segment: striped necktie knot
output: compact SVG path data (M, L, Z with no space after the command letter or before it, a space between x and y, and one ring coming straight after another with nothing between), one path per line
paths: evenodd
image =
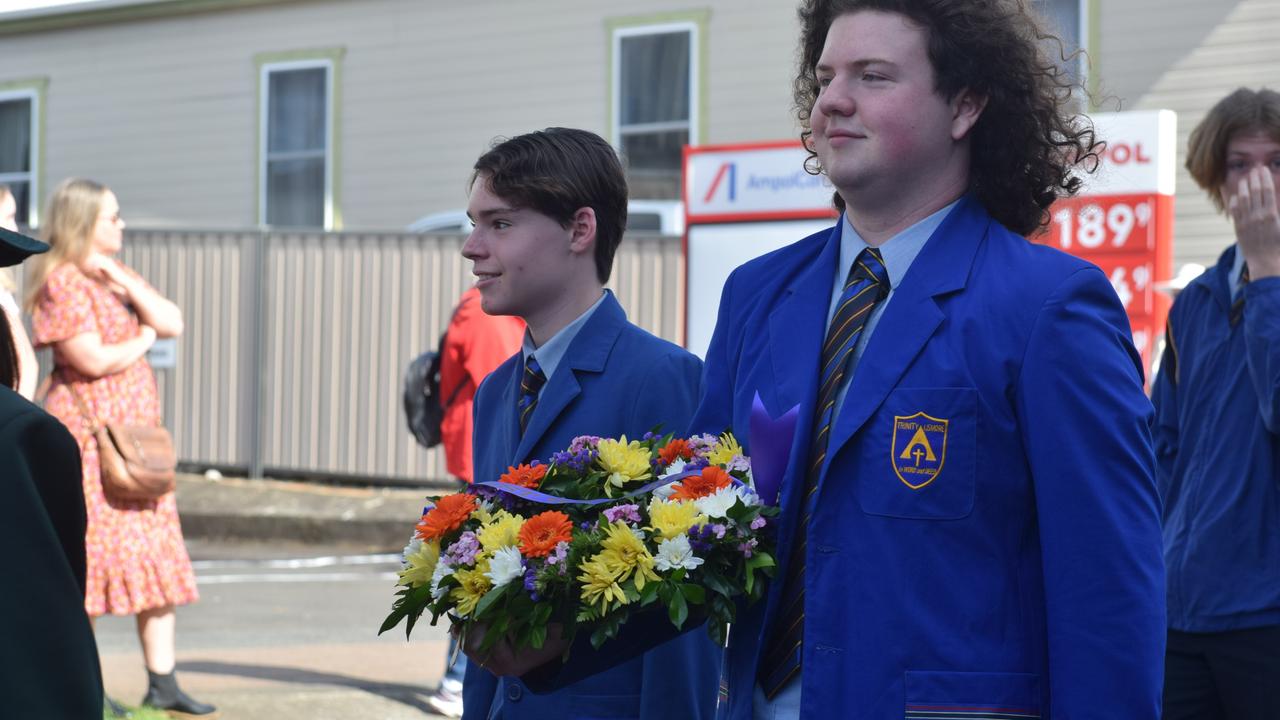
M533 411L537 403L539 393L547 379L534 357L531 353L526 358L520 386L520 394L517 405L521 435L523 435Z

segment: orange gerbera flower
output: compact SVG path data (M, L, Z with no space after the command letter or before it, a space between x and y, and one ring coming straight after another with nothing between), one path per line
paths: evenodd
M566 514L556 511L545 511L526 520L519 532L520 550L527 557L541 557L549 555L561 541L567 542L571 540L572 523Z
M693 452L686 439L674 438L669 443L659 450L659 455L664 464L669 465L677 459L691 460L693 456Z
M731 484L731 476L722 468L715 466L708 466L702 470L701 475L686 478L679 484L673 486L675 491L671 497L672 500L693 500L711 495Z
M457 493L440 498L436 505L424 515L421 521L416 527L418 537L424 540L429 540L442 537L460 527L470 516L476 508L476 501L472 495L465 493Z
M517 467L509 467L507 472L499 478L500 482L513 484L532 489L538 488L547 471L548 465L527 465L523 464Z

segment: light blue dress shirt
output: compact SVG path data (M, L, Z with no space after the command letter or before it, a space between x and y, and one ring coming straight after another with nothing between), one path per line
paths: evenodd
M529 355L534 355L547 380L539 391L539 399L573 341L583 326L603 302L609 291L606 290L596 302L577 318L559 331L539 347L535 347L530 333L527 327L522 344L522 358L527 363Z

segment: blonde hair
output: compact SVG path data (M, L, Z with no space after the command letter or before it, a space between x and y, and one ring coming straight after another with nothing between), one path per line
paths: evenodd
M80 178L70 178L59 184L50 196L43 223L43 240L51 246L49 251L33 259L30 274L26 302L27 309L32 312L37 297L50 274L66 263L80 263L90 254L92 235L108 187L97 182Z
M11 293L16 289L16 285L12 276L7 268L0 268L0 291L6 291ZM14 197L12 192L8 185L0 184L0 202L9 197Z

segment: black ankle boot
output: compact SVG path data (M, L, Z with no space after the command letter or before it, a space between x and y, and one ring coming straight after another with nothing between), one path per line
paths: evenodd
M183 718L201 718L205 720L212 720L217 717L217 711L214 706L196 701L181 690L176 681L175 673L161 675L148 670L149 686L147 693L143 700L142 705L164 710L172 717Z

